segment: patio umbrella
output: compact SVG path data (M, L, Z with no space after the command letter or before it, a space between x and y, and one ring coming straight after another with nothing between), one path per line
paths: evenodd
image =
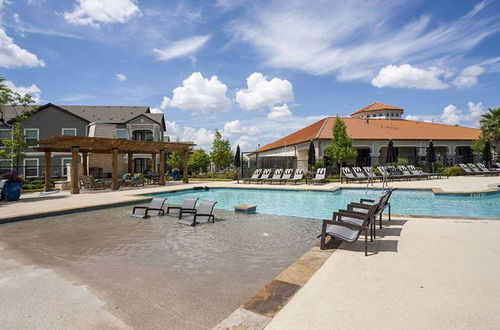
M432 139L429 143L429 146L427 147L426 154L426 161L430 162L432 167L432 172L434 172L434 162L436 162L436 155L435 148L433 144Z
M312 168L316 162L315 150L314 145L312 141L312 139L309 146L308 155L308 166L309 164Z
M485 146L482 157L485 164L485 166L490 167L491 160L493 159L491 151L491 146L489 141L488 140L485 142Z
M236 150L233 162L233 165L238 168L241 166L241 161L240 154L241 154L239 145L238 145Z
M387 183L387 179L386 177L387 171L387 164L393 163L397 162L397 157L398 159L392 140L390 140L388 144L386 157L385 161L385 165L384 178L382 184L382 192L384 188L384 182L388 187Z

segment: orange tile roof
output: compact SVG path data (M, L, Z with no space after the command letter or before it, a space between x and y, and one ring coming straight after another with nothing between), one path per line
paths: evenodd
M348 134L353 140L389 140L387 139L399 140L474 140L478 138L480 134L480 130L475 128L466 127L424 122L399 119L377 119L369 120L358 118L348 118L343 118L346 125ZM332 128L336 117L327 117L276 141L262 147L257 151L264 151L297 144L319 139L332 139Z
M404 110L401 108L390 105L384 104L379 102L375 102L351 114L351 116L354 115L361 113L366 112L381 110Z

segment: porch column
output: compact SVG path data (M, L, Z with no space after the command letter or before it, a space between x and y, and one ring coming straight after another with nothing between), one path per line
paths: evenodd
M189 182L188 177L188 168L189 152L188 150L184 150L183 153L183 183L187 183Z
M88 175L88 154L89 153L85 152L83 153L82 154L82 161L83 171L83 175L86 176Z
M128 159L128 163L127 170L128 173L132 173L133 171L133 153L129 152L127 155Z
M119 189L118 178L118 148L112 148L112 182L111 189L113 190L117 190Z
M152 153L152 168L151 172L154 173L158 172L157 171L156 158L156 153Z
M45 172L44 191L46 191L46 192L51 190L51 152L49 151L45 151Z
M70 175L71 179L71 191L70 189L71 194L79 194L80 190L79 187L78 166L79 162L78 161L79 147L71 147L72 158L71 167L71 171Z
M165 185L165 152L164 150L160 150L159 171L159 185Z

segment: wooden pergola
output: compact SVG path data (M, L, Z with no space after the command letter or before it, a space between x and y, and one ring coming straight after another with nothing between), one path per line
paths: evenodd
M72 156L71 169L71 194L79 194L78 161L78 155L82 153L83 171L83 175L88 175L87 171L88 157L88 153L108 154L112 154L112 180L111 189L116 191L119 187L118 176L118 154L128 154L128 172L132 172L132 162L133 154L152 154L152 168L156 169L156 155L159 154L159 185L165 185L165 156L166 152L178 151L183 153L183 179L184 183L188 183L188 165L189 153L194 145L191 143L169 142L157 142L119 139L95 137L65 136L58 136L44 140L38 142L39 146L34 149L38 151L45 152L45 191L50 191L51 177L50 173L52 152L71 152Z

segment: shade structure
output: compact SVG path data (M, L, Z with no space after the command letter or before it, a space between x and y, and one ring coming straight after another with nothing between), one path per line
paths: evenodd
M238 145L236 150L233 162L233 165L238 168L241 166L241 154L239 145Z
M314 144L311 140L309 147L308 154L308 165L312 166L316 163L316 159L315 152Z
M436 162L436 155L435 148L432 141L430 141L426 151L426 161L433 163Z
M388 144L386 158L386 163L393 163L397 162L398 158L396 151L396 150L394 147L392 140L390 140Z
M485 146L483 152L482 158L485 165L489 166L493 158L492 155L491 150L491 146L489 141L488 140L485 142Z

